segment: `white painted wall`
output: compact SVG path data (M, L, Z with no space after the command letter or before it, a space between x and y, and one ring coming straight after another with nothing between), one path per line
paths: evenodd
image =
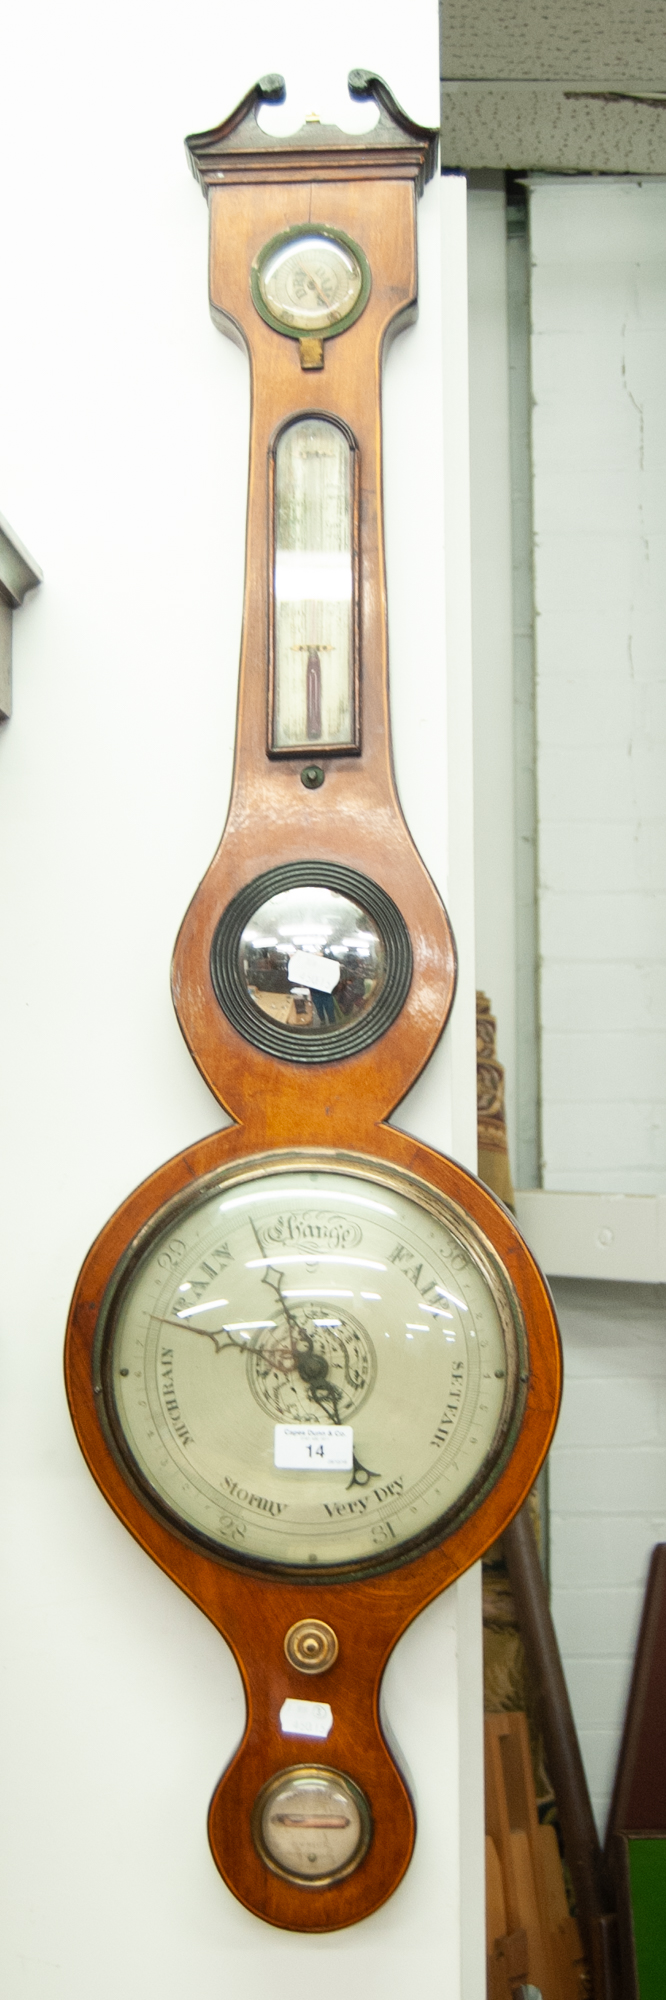
M540 881L543 1185L551 1189L660 1194L666 1190L666 496L666 183L572 179L535 181L531 194L533 427Z
M477 1171L475 910L474 905L474 796L471 577L467 247L468 229L465 181L460 177L446 177L439 182L442 241L441 271L445 573L443 579L447 673L447 825L449 904L457 941L458 977L455 1007L441 1048L450 1078L449 1130L457 1158ZM456 1586L458 1631L458 1769L459 1775L461 2000L486 2000L483 1691L481 1607L481 1568L478 1564Z
M650 1550L666 1533L665 1285L662 1233L666 1166L666 684L664 548L666 525L666 183L536 178L530 192L532 441L535 585L543 1190L518 1196L518 1220L549 1274L571 1274L554 1284L566 1355L564 1401L550 1461L550 1525L554 1615L600 1830L608 1806ZM511 1016L509 957L515 951L514 866L498 796L514 764L520 783L519 741L509 733L522 663L515 652L512 685L506 657L512 559L516 637L516 561L523 516L507 538L511 432L507 441L507 367L517 352L503 195L491 188L470 191L470 323L476 804L476 917L479 981L492 995L509 1083L514 1045L518 1101L525 1048L502 1029Z
M650 1555L655 1542L666 1540L666 1286L558 1281L553 1286L564 1343L565 1383L562 1411L550 1459L552 1607L594 1807L602 1836L613 1780Z
M530 198L536 638L536 674L543 1186L523 1219L549 1270L583 1275L646 1279L663 1275L659 1197L666 1185L666 690L664 551L666 520L666 385L662 363L666 318L666 184L574 179L534 181ZM555 1286L565 1349L564 1405L550 1459L551 1557L554 1615L599 1827L603 1830L613 1778L650 1551L666 1531L665 1287L653 1283L559 1282Z
M7 962L0 998L3 1110L3 1837L2 1987L14 2000L143 2000L146 1994L241 2000L287 1999L304 1981L331 2000L342 1982L351 2000L395 2000L415 1981L434 1995L480 2000L481 1911L478 1579L474 1576L432 1608L403 1641L387 1674L388 1714L414 1775L421 1832L407 1881L384 1911L354 1930L314 1942L264 1928L231 1898L214 1870L204 1834L208 1796L243 1727L240 1679L219 1637L139 1550L102 1501L78 1455L60 1380L63 1323L78 1264L107 1214L154 1165L220 1121L176 1030L167 972L175 930L219 837L229 787L241 605L248 422L247 364L207 317L207 210L186 166L181 137L216 121L263 71L285 70L295 111L339 115L349 66L377 66L418 120L438 121L436 0L416 0L409 23L374 0L342 0L320 28L294 1L231 11L201 0L166 10L151 0L120 0L110 14L68 0L55 12L39 0L4 24L3 59L11 81L0 134L5 302L2 315L2 507L43 563L45 584L15 623L15 716L0 740L1 929ZM399 780L407 815L464 937L472 910L468 601L451 574L448 613L456 643L445 671L443 439L454 483L466 458L466 380L441 408L442 291L464 287L464 226L456 202L445 211L442 261L438 182L420 204L421 316L389 356L385 399L392 666ZM473 970L470 953L455 1008L456 1072L446 1038L399 1120L465 1159L474 1157ZM455 834L449 849L448 758L456 807ZM448 732L451 718L466 725L459 758ZM453 312L448 334L461 364L461 328Z
M510 1159L516 1162L516 958L514 664L506 205L503 188L471 188L468 195L470 430L474 740L476 969L478 987L489 995L497 1022L497 1054L505 1069L505 1096Z

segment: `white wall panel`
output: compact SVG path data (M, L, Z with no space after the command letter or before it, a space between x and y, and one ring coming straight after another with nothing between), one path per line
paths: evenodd
M465 180L447 175L440 180L443 380L445 600L447 662L448 828L449 909L454 923L458 955L458 980L455 1006L445 1042L450 1081L450 1118L459 1160L476 1172L477 1160L474 858L474 756L471 597L468 293L467 289L468 221ZM456 1588L460 1671L458 1677L459 1701L460 1867L462 1894L460 1918L461 2000L481 2000L486 1986L485 1934L480 1891L485 1882L484 1824L479 1805L484 1793L483 1676L481 1616L481 1564L461 1578Z
M497 1023L497 1054L505 1069L507 1126L511 1159L516 1153L516 917L514 789L514 687L507 249L504 187L471 189L468 196L469 342L473 674L474 701L474 834L476 964L477 985L490 996Z
M518 1196L518 1221L554 1282L565 1352L565 1400L550 1460L550 1514L553 1609L592 1795L601 1830L611 1789L650 1551L666 1534L666 1359L664 1313L664 1263L666 1047L666 639L666 185L536 180L530 193L533 506L535 541L538 858L543 1189ZM507 555L507 477L504 445L506 338L501 299L503 204L499 190L477 188L469 195L475 281L472 287L472 480L478 965L500 1018L500 1059L512 1064L502 1033L500 996L509 993L500 944L521 950L521 884L513 907L513 866L501 813L501 780L512 763L505 738L512 697L506 666L506 610L511 552ZM518 706L531 681L529 594L518 571L527 509L514 480L514 703L517 851L521 840L520 788L531 740ZM516 1033L516 1098L521 1105L521 1069L532 1057ZM509 353L519 354L520 328L509 321Z
M547 1188L651 1193L666 1190L666 599L666 183L537 179L531 192L533 423L540 891L543 1185Z

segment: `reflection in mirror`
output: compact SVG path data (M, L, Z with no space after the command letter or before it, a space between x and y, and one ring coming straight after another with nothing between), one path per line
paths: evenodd
M301 1035L342 1032L372 1008L384 985L387 958L379 930L367 913L348 897L323 887L307 886L286 890L260 905L242 931L239 949L241 974L251 1001L271 1020Z
M274 682L273 749L307 750L315 746L353 746L355 739L354 694L354 622L352 451L340 426L326 419L309 418L290 425L279 438L275 456L275 524L273 630Z

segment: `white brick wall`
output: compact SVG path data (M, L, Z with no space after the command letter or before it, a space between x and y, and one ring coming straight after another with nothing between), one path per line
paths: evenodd
M554 1289L565 1351L565 1386L562 1410L550 1461L552 1607L595 1811L602 1833L612 1784L650 1552L656 1542L666 1539L666 1287L557 1280Z
M566 1194L648 1195L666 1192L666 241L666 185L572 179L535 182L531 195L533 430L537 692L539 900L543 1187L562 1203ZM565 1351L565 1400L550 1463L553 1609L597 1818L603 1829L616 1761L650 1550L666 1533L666 1285L555 1280ZM472 538L474 564L475 810L478 968L498 1015L500 1060L507 1062L510 1106L520 1108L526 1044L511 990L521 858L510 880L506 676L507 518L511 500L505 439L507 346L504 325L502 198L491 189L469 196L471 242ZM657 1275L656 1222L626 1202L621 1215L577 1216L574 1244L557 1243L560 1270L589 1269L592 1255L616 1255L625 1275ZM514 595L514 694L517 705L529 677L525 605L519 590ZM529 734L513 736L517 802ZM513 481L514 565L520 495ZM530 968L519 952L518 1001ZM515 327L508 349L517 369L521 352ZM488 398L495 398L494 430L487 422ZM522 1125L511 1115L511 1144ZM520 320L518 293L507 293Z
M468 194L469 350L474 762L474 835L476 984L491 996L499 1031L499 1056L505 1067L507 1126L511 1159L516 1157L515 1035L516 977L513 671L511 496L506 214L503 189L475 189Z
M649 1192L666 1191L666 368L666 183L571 179L535 181L531 196L533 421L540 902L543 1186L550 1189Z

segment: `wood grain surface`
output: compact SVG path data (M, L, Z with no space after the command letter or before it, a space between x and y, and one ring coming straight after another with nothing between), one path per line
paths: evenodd
M174 1004L187 1044L213 1092L234 1116L246 1119L261 1104L264 1120L262 1145L279 1144L281 1127L306 1121L298 1139L329 1142L330 1122L346 1102L363 1100L377 1118L388 1114L420 1072L440 1036L454 996L455 948L444 906L404 823L393 776L388 695L388 646L381 473L381 368L386 339L413 313L416 297L415 193L408 181L226 186L212 190L210 291L213 313L248 349L252 392L246 571L236 750L230 810L220 847L187 912L176 946L173 968ZM409 928L414 962L411 988L399 1019L376 1046L331 1066L312 1066L305 1084L302 1063L279 1062L254 1048L228 1022L215 997L210 974L210 943L219 917L238 890L278 862L309 859L345 864L376 880L396 902ZM271 447L284 420L311 412L337 418L354 434L359 454L360 754L307 752L292 756L269 756L269 504ZM253 306L249 275L254 256L270 237L300 222L341 228L362 246L370 264L373 282L367 306L354 327L325 342L325 367L315 374L301 370L297 340L274 333ZM307 792L300 773L313 759L325 769L325 784Z
M123 1252L161 1204L219 1166L256 1157L264 1127L261 1109L253 1126L226 1128L173 1158L131 1195L102 1231L84 1264L71 1308L66 1347L66 1380L73 1421L90 1469L112 1507L143 1547L199 1606L232 1646L244 1681L248 1712L244 1741L216 1791L211 1808L210 1837L215 1860L230 1889L256 1914L286 1929L325 1931L345 1926L370 1913L392 1893L410 1863L415 1821L407 1788L386 1745L379 1717L379 1693L384 1666L396 1641L419 1611L479 1558L521 1506L547 1451L557 1416L561 1383L560 1349L554 1312L546 1284L507 1212L475 1178L440 1154L347 1104L346 1142L372 1166L384 1161L415 1174L459 1203L496 1246L520 1299L529 1333L530 1377L525 1414L513 1455L492 1491L466 1522L437 1548L390 1573L338 1584L321 1580L283 1581L252 1575L189 1544L157 1517L129 1486L109 1448L99 1421L92 1368L94 1334L105 1289ZM322 1750L323 1760L351 1776L368 1796L376 1830L368 1855L353 1876L326 1889L297 1888L272 1875L259 1860L250 1837L250 1814L259 1786L277 1770L298 1761L298 1741L282 1736L278 1718L284 1696L312 1694L315 1688L284 1657L284 1638L291 1625L307 1614L327 1621L339 1637L339 1660L315 1682L317 1698L331 1701L335 1725ZM282 1126L281 1145L290 1149L302 1142L300 1129ZM321 1167L331 1166L331 1151L322 1149ZM304 1761L312 1761L312 1744L303 1743Z

